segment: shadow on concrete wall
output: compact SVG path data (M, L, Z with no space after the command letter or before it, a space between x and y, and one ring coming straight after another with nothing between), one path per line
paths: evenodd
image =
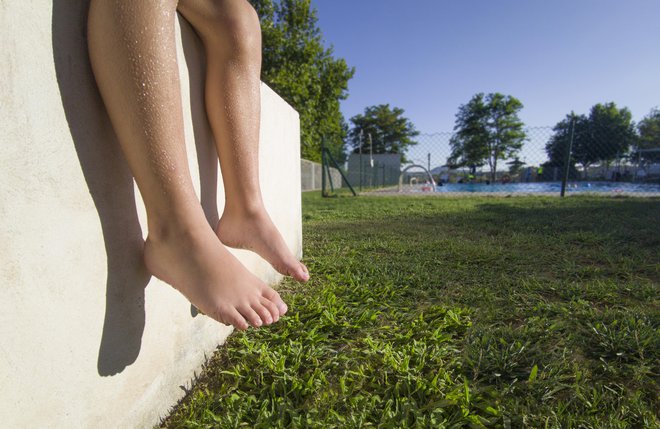
M138 358L145 321L144 289L151 278L144 266L142 256L143 238L136 210L132 175L124 158L94 80L87 50L86 23L90 0L53 0L52 39L57 79L68 124L84 176L101 221L107 257L106 310L97 366L100 375L108 376L120 373ZM203 46L191 27L184 19L180 19L183 49L189 76L190 106L200 179L200 193L201 203L209 223L214 227L219 219L217 199L218 193L218 159L204 104L205 59ZM199 312L191 305L191 316L196 316Z
M124 159L94 81L88 57L86 38L86 23L89 0L53 0L52 41L57 79L64 109L82 171L99 216L102 228L107 259L106 300L105 317L97 365L98 373L103 376L110 376L121 372L136 360L139 354L145 322L144 290L150 277L143 265L142 252L143 242L141 229L136 210L132 176ZM99 284L90 284L89 287L98 287L103 283L99 278Z

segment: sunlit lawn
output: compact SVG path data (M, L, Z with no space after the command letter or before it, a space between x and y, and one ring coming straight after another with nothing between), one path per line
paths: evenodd
M234 334L215 355L191 393L165 424L169 427L316 427L321 428L402 427L522 427L649 428L658 426L658 381L660 354L660 199L576 197L566 198L440 198L368 197L322 199L315 193L303 195L305 260L314 276L306 286L285 281L279 288L290 306L290 314L274 327Z

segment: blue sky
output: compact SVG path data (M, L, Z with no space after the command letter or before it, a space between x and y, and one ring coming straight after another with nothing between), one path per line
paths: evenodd
M525 104L520 117L528 126L552 126L572 110L585 114L594 103L613 101L620 107L628 107L637 122L655 106L660 106L660 0L516 0L314 0L326 46L334 46L335 54L356 68L356 74L349 84L349 98L341 103L346 119L363 112L366 106L384 103L403 108L418 130L424 133L452 131L458 106L467 102L477 92L499 92L517 97Z

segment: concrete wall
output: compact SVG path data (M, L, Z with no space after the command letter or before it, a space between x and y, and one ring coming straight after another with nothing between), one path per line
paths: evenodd
M0 129L0 304L0 421L3 427L122 427L151 427L175 404L202 363L229 334L231 329L193 312L190 305L176 290L149 276L143 268L140 251L146 228L144 207L122 156L91 75L85 42L87 0L23 1L0 1L0 44L2 55L0 89L1 116ZM262 186L268 210L292 249L301 255L301 223L298 113L263 85L261 162ZM224 195L202 102L202 52L198 41L184 20L177 27L189 159L197 188L211 223L217 217ZM271 284L279 278L269 265L250 252L234 252L255 273Z
M319 190L322 188L322 165L312 161L301 159L300 167L301 169L301 181L302 191ZM331 166L330 173L332 183L335 188L341 188L344 184L340 172ZM327 183L328 189L330 189L330 184Z

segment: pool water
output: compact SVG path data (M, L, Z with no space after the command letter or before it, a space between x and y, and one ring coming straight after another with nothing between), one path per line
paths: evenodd
M483 183L445 184L441 186L436 186L436 192L443 193L461 192L465 193L478 192L488 193L493 192L520 193L560 193L561 189L561 182L537 182L535 183L522 183L492 184L488 185ZM660 193L660 184L646 184L615 182L572 182L567 184L566 193L573 193L588 192L611 193Z

